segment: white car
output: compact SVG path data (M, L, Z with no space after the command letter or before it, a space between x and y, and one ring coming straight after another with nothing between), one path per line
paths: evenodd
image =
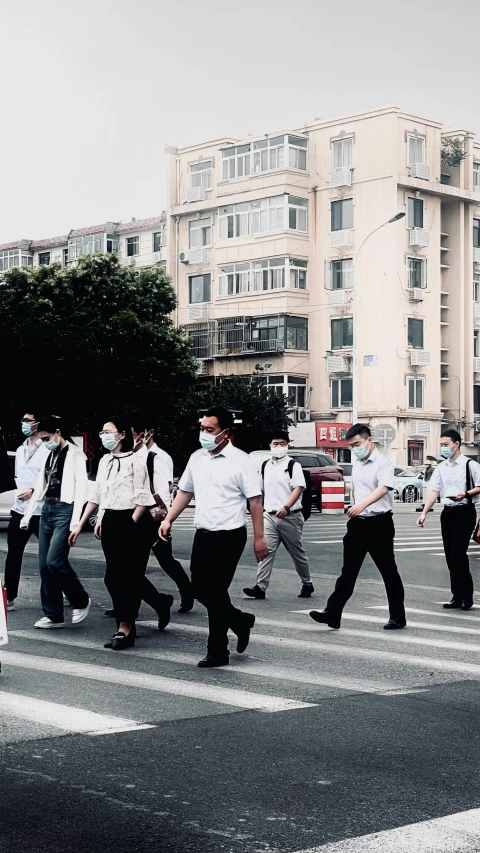
M10 520L10 512L15 500L15 490L0 493L0 528L4 528ZM15 459L16 453L13 451L8 451L8 456L13 474L15 471Z

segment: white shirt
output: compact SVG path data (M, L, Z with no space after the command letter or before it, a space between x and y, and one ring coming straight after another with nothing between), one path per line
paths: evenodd
M99 505L98 521L101 522L105 510L134 510L137 505L146 506L152 506L153 502L146 465L146 454L129 452L117 454L109 453L103 456L100 461L95 482L91 484L90 501Z
M41 438L37 440L32 450L29 450L27 438L18 448L16 452L15 465L15 475L17 487L17 494L26 490L35 488L40 470L42 469L43 463L49 452ZM11 510L23 516L26 511L29 501L20 501L17 496ZM41 507L37 507L32 514L39 515L41 511Z
M443 462L436 467L429 482L429 491L434 491L439 492L442 502L447 506L457 506L468 504L467 498L459 502L450 501L447 497L454 496L467 490L467 479L466 464L469 458L461 453L454 462L450 459ZM480 465L471 459L469 467L470 475L469 489L480 486ZM476 503L479 496L474 496L471 501Z
M364 517L385 513L393 510L394 470L393 462L375 448L368 458L363 461L356 460L353 464L352 471L352 481L355 503L360 503L371 495L378 486L385 486L390 490L381 499L367 507L360 515Z
M168 476L163 459L154 451L153 447L148 450L145 446L136 451L136 455L143 456L146 465L149 451L154 453L153 480L154 493L160 496L167 508L171 505L171 495Z
M261 496L262 491L260 477L248 455L228 442L221 452L212 456L208 451L200 450L192 454L179 483L179 490L194 493L196 505L194 527L212 531L236 529L246 525L246 499Z
M162 449L155 443L148 449L153 453L157 454L163 465L165 469L166 476L169 483L173 483L174 477L174 466L172 458L167 452Z
M288 471L288 466L292 459L288 455L280 459L273 459L268 460L264 468L263 486L264 496L264 508L266 512L270 512L277 511L287 503L291 496L293 490L297 487L306 488L306 483L302 468L299 462L295 461L293 467L291 480ZM302 497L301 494L299 498L292 507L290 511L301 510L302 506Z
M86 457L82 450L74 444L68 443L62 477L60 499L64 503L73 504L73 508L70 529L74 530L78 524L85 504L87 504L89 484L86 467ZM20 524L21 528L28 528L29 522L32 515L43 506L44 498L48 485L45 474L45 466L50 454L49 450L43 458L36 485L24 516Z

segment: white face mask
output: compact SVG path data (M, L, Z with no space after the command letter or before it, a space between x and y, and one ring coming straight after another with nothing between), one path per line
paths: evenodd
M276 458L280 459L285 457L288 453L289 448L287 444L286 446L271 447L270 449L273 457Z

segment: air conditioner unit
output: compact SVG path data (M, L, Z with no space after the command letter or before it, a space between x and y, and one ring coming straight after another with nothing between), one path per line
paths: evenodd
M339 306L343 306L347 304L350 291L339 289L335 290L329 291L328 290L327 301L329 307Z
M328 373L349 373L350 367L350 363L351 359L349 357L341 356L327 356L327 369Z
M413 178L418 178L426 180L430 180L430 166L424 163L417 162L409 164L410 176Z
M207 368L207 364L205 360L201 359L197 359L196 370L196 375L200 376L201 375L206 375L208 371Z
M424 290L421 288L412 288L408 290L408 296L411 301L419 302L424 300Z
M134 267L136 263L136 258L133 256L126 258L127 265Z
M200 248L191 249L188 253L188 263L195 264L204 263L208 263L209 251L207 248L202 247Z
M424 420L411 420L407 422L407 432L409 436L430 436L431 432L431 422Z
M410 351L410 362L411 366L426 366L430 365L430 353L423 350L418 349L414 349Z
M473 362L474 360L474 364L473 367L475 373L480 372L480 357L474 357Z
M480 263L480 248L474 247L473 252L473 259L475 263Z
M311 414L310 410L303 408L298 408L296 411L296 418L297 422L309 422Z
M198 186L200 187L192 187L187 189L187 202L191 203L205 200L206 192L204 187Z
M348 168L338 168L331 172L331 187L350 186L352 185L352 172L351 168L347 167Z
M193 304L189 306L189 319L202 319L207 317L208 313L208 303L199 303L197 304Z
M179 259L181 263L186 264L190 263L189 262L189 253L187 252L181 252L179 255Z
M353 230L339 230L331 232L331 246L335 248L348 247L352 246L353 240Z
M424 229L418 228L414 228L410 230L410 235L409 242L410 246L414 246L422 248L428 247L430 242L430 236L429 232Z
M479 420L475 420L477 421L474 421L474 430L476 433L480 432L480 422Z

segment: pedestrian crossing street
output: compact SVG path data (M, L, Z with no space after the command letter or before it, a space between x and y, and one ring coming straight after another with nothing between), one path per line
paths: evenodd
M165 721L247 711L264 714L290 713L301 709L305 713L325 700L360 693L391 697L391 702L405 694L427 694L441 683L480 679L480 605L467 613L442 611L440 602L449 596L431 591L429 603L407 608L408 629L395 633L382 631L388 613L377 590L366 585L345 614L340 632L313 623L296 599L289 610L267 610L264 602L249 602L248 609L256 613L256 621L247 655L236 655L232 636L230 666L213 670L199 670L196 664L204 654L207 631L205 612L199 606L187 617L174 616L168 629L160 635L148 615L139 621L137 647L117 654L102 648L108 626L97 606L93 623L53 632L33 630L31 619L22 618L23 627L15 627L20 611L10 619L10 644L0 649L2 672L0 679L0 743L53 737L63 734L98 736L162 726Z

